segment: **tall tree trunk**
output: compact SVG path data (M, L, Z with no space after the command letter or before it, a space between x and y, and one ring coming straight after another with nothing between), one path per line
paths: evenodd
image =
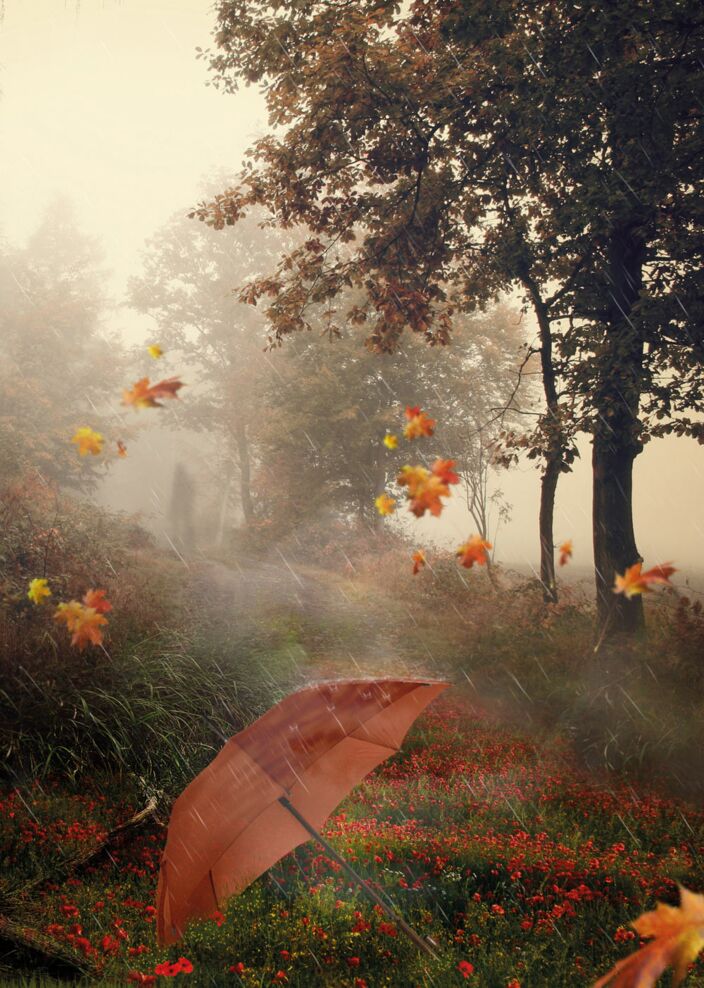
M560 418L555 369L553 359L551 325L547 307L541 296L536 282L525 272L521 279L531 298L538 323L541 343L540 352L542 380L547 410L544 420L547 426L548 441L541 484L539 518L540 556L540 579L543 591L543 598L546 603L553 603L558 601L555 571L553 521L556 490L560 474L566 467L564 461L564 441Z
M601 639L609 639L622 634L633 634L644 627L642 596L637 595L629 600L625 595L616 595L613 591L615 575L640 560L635 541L632 510L632 478L633 464L638 450L632 446L624 446L597 436L593 445L593 533L597 610L597 625Z
M539 521L540 549L540 578L543 589L543 597L546 603L556 602L558 598L555 573L554 542L553 526L554 522L554 509L556 490L561 470L561 463L558 457L551 455L546 459L543 475L541 479Z
M245 424L238 423L235 430L235 437L238 453L238 463L240 475L240 499L245 522L249 523L254 520L255 515L251 491L251 475L249 446Z
M638 414L642 384L643 340L631 316L642 285L642 269L644 261L643 217L631 217L615 228L611 236L608 251L609 302L606 314L606 339L601 351L594 402L596 414L593 443L593 532L599 641L636 633L644 626L643 604L640 595L630 599L613 593L615 576L641 559L636 546L632 510L632 477L634 460L641 451Z

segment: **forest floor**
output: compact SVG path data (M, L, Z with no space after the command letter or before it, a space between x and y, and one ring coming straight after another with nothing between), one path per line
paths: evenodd
M697 891L704 889L704 812L638 775L588 770L569 733L553 721L546 730L532 680L513 665L500 682L479 665L483 644L472 630L477 621L471 608L452 625L429 597L422 608L409 605L405 592L381 593L378 580L344 572L340 577L281 558L233 569L217 563L194 567L189 591L206 624L220 622L226 634L256 613L259 623L284 629L277 655L260 669L286 689L297 680L337 675L426 673L450 674L456 685L430 707L411 730L401 752L378 769L341 804L323 831L332 844L393 900L399 913L438 944L438 960L427 959L348 879L318 846L305 844L205 922L193 925L178 948L160 949L155 945L154 902L164 824L153 820L90 865L61 876L61 862L99 843L106 832L140 808L132 781L117 776L22 783L0 794L0 858L5 885L21 886L41 875L56 874L15 901L13 919L73 952L91 971L83 983L224 985L362 988L474 985L483 988L545 988L587 986L640 943L628 923L657 900L677 902L677 881ZM0 985L52 986L60 981L21 950L1 953ZM537 647L513 621L509 649L532 669ZM495 635L490 644L499 665L510 652ZM686 983L704 986L704 963L699 960ZM187 960L180 973L158 974L159 964ZM460 633L473 644L454 665ZM546 647L555 647L548 627Z
M430 962L358 890L320 848L309 843L287 858L210 920L193 926L177 949L161 950L155 946L154 899L164 828L153 824L112 850L110 856L60 882L48 883L22 901L21 922L74 949L96 972L86 983L148 984L159 964L185 957L194 969L176 977L193 985L395 986L477 985L492 988L588 985L639 943L627 923L657 899L677 902L677 880L696 890L704 887L704 814L685 803L633 788L624 781L604 785L583 772L566 744L542 747L525 734L503 728L465 690L437 701L415 726L403 750L359 786L328 822L324 834L367 877L387 891L401 915L439 944L439 960ZM102 779L73 793L54 783L6 792L0 803L0 848L5 872L20 881L99 841L104 832L139 808L122 802L118 781ZM2 985L55 984L50 978L12 976L6 955ZM704 986L704 964L699 963L687 983Z

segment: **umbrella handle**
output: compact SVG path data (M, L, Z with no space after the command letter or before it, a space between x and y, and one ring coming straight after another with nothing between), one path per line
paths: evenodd
M324 847L329 856L341 866L364 890L371 899L383 910L416 945L434 960L439 960L438 956L428 940L424 939L397 913L381 898L378 894L303 816L299 812L286 797L279 797L278 801L304 828L314 839Z

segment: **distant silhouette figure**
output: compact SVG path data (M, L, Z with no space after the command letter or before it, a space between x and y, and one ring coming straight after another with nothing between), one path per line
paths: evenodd
M195 488L193 481L185 468L181 463L177 463L173 475L171 496L168 519L171 536L178 548L188 553L193 551L195 544L194 517Z

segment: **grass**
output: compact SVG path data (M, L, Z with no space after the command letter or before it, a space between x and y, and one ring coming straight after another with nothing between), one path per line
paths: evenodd
M582 771L566 743L545 750L531 736L502 728L464 692L436 703L418 723L403 750L354 791L325 826L326 836L360 871L384 889L407 919L439 944L439 960L429 963L362 895L316 845L308 844L289 856L212 919L192 926L178 948L161 952L154 944L153 899L163 832L157 827L136 837L106 861L23 906L25 920L88 953L104 967L103 983L126 984L129 971L153 972L156 963L184 956L194 965L193 975L178 975L192 985L327 985L342 988L476 984L490 988L587 985L637 945L626 924L657 899L676 902L676 880L696 889L704 887L704 815L681 802L614 782L605 788ZM100 830L129 810L119 789L106 780L92 792L70 793L64 788L34 786L6 796L0 805L0 845L4 867L17 877L34 875L41 862L95 839ZM699 962L687 984L704 986L704 964ZM465 979L461 964L474 969Z
M461 985L509 988L588 984L636 945L627 922L659 899L676 902L676 881L703 890L704 817L679 795L699 798L704 737L700 659L704 622L696 606L664 596L649 612L651 636L635 645L594 651L589 606L569 587L556 607L544 607L536 584L500 572L497 592L482 571L463 572L451 558L433 560L433 570L412 577L406 548L385 544L379 552L346 546L347 569L284 551L300 578L288 590L273 567L232 576L227 569L194 565L187 574L152 548L119 542L116 535L114 587L107 586L115 605L106 652L77 653L58 637L48 618L25 604L23 575L0 613L3 719L0 736L8 774L0 805L0 862L5 890L46 872L47 863L94 844L105 831L140 807L154 788L175 796L229 737L287 691L314 676L431 674L451 678L456 690L419 720L403 749L342 803L325 830L335 846L393 898L403 916L438 942L440 958L430 965L312 843L289 856L211 920L193 927L176 952L156 949L152 908L164 829L156 825L131 839L100 864L24 898L19 918L100 964L104 984L127 984L131 971L150 977L157 963L184 955L195 969L177 978L194 985L315 985L354 988ZM59 984L16 951L0 959L0 984ZM76 594L95 581L78 560L65 580L64 595ZM704 967L699 962L687 984L704 985Z

